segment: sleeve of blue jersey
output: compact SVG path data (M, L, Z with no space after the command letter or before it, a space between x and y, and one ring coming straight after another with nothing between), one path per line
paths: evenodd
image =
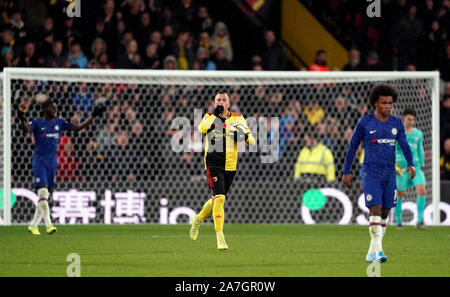
M402 150L408 165L409 166L414 166L413 157L413 155L407 140L406 134L403 122L399 117L397 121L398 132L397 136L397 140Z
M71 130L72 128L72 122L67 121L63 119L59 120L61 121L61 125L62 131Z
M29 122L29 124L32 130L32 132L35 132L36 126L36 120L33 120Z

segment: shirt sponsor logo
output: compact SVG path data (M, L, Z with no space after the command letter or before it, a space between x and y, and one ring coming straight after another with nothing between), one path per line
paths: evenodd
M46 133L48 134L43 133L42 135L41 133L41 137L53 138L57 139L59 138L59 134L57 133Z
M380 144L390 144L391 146L395 146L396 140L397 139L375 139L371 141L373 142L371 143L375 143L376 142Z

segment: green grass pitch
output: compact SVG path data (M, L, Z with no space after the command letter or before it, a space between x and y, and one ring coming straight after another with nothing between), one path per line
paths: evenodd
M200 229L198 241L190 241L188 234L190 225L86 225L58 226L58 232L53 235L44 234L44 226L40 227L42 236L32 236L24 226L0 227L0 276L65 276L68 265L67 256L72 253L77 253L80 257L81 276L142 276L213 277L228 276L232 277L349 276L365 276L368 265L365 260L370 238L367 226L308 225L226 224L224 229L229 251L217 251L213 224L204 224ZM389 226L383 242L384 249L389 261L381 265L381 276L450 276L450 227L430 227L426 230L418 230L413 227L406 227L398 232L393 226Z

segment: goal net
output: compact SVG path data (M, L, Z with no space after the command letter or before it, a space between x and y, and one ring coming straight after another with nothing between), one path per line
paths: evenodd
M360 117L372 111L367 99L371 88L378 83L390 83L400 91L400 98L393 111L399 116L405 107L413 107L417 112L416 126L423 131L426 160L424 170L427 182L426 224L440 224L439 198L438 139L438 103L437 72L404 73L400 72L358 73L264 72L150 71L5 68L3 75L3 102L1 127L2 189L11 193L11 200L5 200L1 217L4 224L26 224L31 220L37 198L33 188L32 159L34 144L33 136L22 133L14 110L19 106L27 108L27 119L31 120L40 117L40 102L50 99L56 104L58 116L75 123L83 122L97 104L104 104L108 111L82 132L62 132L59 139L58 170L50 203L52 220L57 224L188 223L190 216L199 211L211 194L204 171L202 138L196 128L206 112L212 112L214 95L219 90L225 90L230 94L231 111L242 114L246 119L257 141L256 146L243 148L239 153L238 170L225 204L228 223L294 223L367 224L368 211L365 207L361 183L358 178L359 164L357 156L353 164L354 185L352 189L345 189L340 182L346 149L354 127ZM300 151L311 140L322 142L332 153L332 167L326 175L296 174L297 159ZM415 223L415 196L409 190L404 201L404 224Z

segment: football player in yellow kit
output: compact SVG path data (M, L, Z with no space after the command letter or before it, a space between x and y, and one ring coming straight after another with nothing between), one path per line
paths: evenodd
M227 250L228 248L223 232L223 228L225 217L224 206L226 195L230 188L236 173L238 154L238 143L244 141L250 145L254 145L255 141L243 116L229 111L230 101L227 92L223 91L218 91L215 97L215 108L214 113L207 113L198 127L199 132L205 135L205 149L204 158L205 168L209 186L213 193L212 197L205 203L201 211L193 217L190 232L190 239L196 240L201 222L212 214L217 238L217 245L219 250Z

